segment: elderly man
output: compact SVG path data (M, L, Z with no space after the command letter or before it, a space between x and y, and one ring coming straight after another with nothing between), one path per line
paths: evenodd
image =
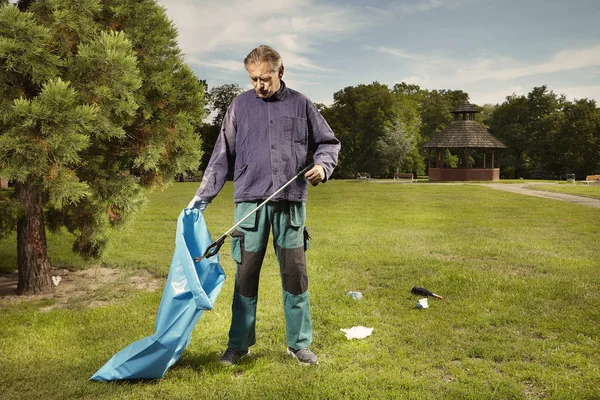
M293 177L307 164L307 153L312 150L315 166L304 175L306 179L297 179L284 191L275 197L254 215L242 223L232 234L232 255L237 264L228 348L221 358L221 363L230 366L249 353L249 347L255 344L255 322L260 270L265 255L270 229L273 233L275 251L279 264L282 283L284 311L286 323L287 352L304 364L319 364L316 355L307 348L312 342L312 325L310 316L305 251L308 246L308 234L305 228L305 204L307 197L307 180L314 185L327 180L336 166L340 144L325 120L307 97L287 87L282 79L285 70L281 57L274 49L263 45L251 51L245 59L244 64L254 88L236 97L230 105L224 119L222 128L200 186L189 207L196 207L202 211L218 193L229 176L234 180L235 223L239 221Z

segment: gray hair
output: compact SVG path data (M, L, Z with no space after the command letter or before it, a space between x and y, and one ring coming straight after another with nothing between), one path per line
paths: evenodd
M244 64L247 70L248 65L267 61L271 64L272 71L277 71L283 65L283 61L279 53L275 50L269 46L265 45L261 45L250 52L246 57L244 61Z

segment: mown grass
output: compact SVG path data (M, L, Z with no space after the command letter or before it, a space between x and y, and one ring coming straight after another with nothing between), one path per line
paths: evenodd
M252 356L240 365L228 369L220 366L217 360L227 343L234 271L227 245L220 252L228 279L214 310L203 315L181 360L159 381L127 383L97 383L86 380L112 355L130 342L151 334L161 294L140 291L109 306L90 309L75 306L42 313L43 302L32 302L0 309L0 385L4 399L149 399L370 398L418 399L429 398L463 399L600 398L600 295L598 275L600 210L556 201L507 193L476 185L399 185L334 181L310 190L307 223L313 238L307 254L314 330L313 350L321 357L319 367L303 368L285 356L285 338L279 275L274 256L269 252L261 275L257 333L258 341ZM127 229L116 233L104 263L115 267L146 268L166 277L174 245L175 220L198 184L177 184L165 191L151 193L146 208ZM204 214L212 234L216 237L232 225L231 187L229 183ZM84 268L85 263L69 254L67 237L59 235L50 239L55 262ZM430 309L416 310L417 297L410 294L412 285L424 286L445 297L443 301L430 301ZM340 329L357 325L375 328L371 337L348 342ZM363 291L364 299L355 302L345 294L351 290ZM11 248L5 240L0 247L0 258L10 257Z
M530 187L531 189L538 190L560 193L593 198L600 199L600 185L594 184L589 186L585 185L564 184L562 185L537 185Z

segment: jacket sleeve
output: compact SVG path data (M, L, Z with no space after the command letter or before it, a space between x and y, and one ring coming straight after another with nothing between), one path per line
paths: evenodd
M326 175L323 182L329 179L334 170L337 165L339 151L341 147L340 142L335 136L331 128L312 102L308 101L307 109L307 113L309 140L309 148L314 154L313 159L315 163L321 165L324 169Z
M234 108L233 103L229 108L225 115L220 132L207 167L204 172L202 181L195 195L205 201L210 202L216 197L224 185L227 179L232 177L235 163L235 148L236 126Z

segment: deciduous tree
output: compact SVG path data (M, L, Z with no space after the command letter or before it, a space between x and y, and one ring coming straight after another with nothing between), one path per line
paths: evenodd
M228 108L234 98L244 91L238 84L226 84L214 87L207 93L206 97L209 110L214 115L211 124L205 124L202 128L203 145L202 143L203 156L200 165L200 169L204 170L208 164L211 155L216 141L220 131L222 123Z
M560 151L561 174L574 173L578 179L584 179L586 175L596 174L600 173L600 110L597 106L595 101L591 99L580 99L565 105L564 110L564 121L558 133L557 143L557 147Z
M404 122L399 119L395 119L384 127L384 134L377 140L377 151L381 158L382 164L386 166L388 170L388 174L396 173L405 170L412 171L413 166L411 162L413 159L409 156L417 149L415 137L410 134L407 129Z
M346 177L355 177L357 173L367 172L373 175L380 173L383 168L376 150L376 143L383 134L385 125L394 118L394 97L386 85L375 82L368 85L359 85L355 87L347 87L334 94L334 102L332 106L324 109L322 113L342 144L342 150L339 157L339 165L336 171L337 176Z

